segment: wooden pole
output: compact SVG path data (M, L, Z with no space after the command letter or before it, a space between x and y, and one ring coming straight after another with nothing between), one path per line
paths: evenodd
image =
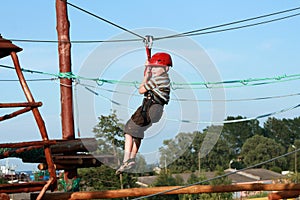
M32 108L30 107L26 107L24 108L19 110L11 113L9 114L3 115L5 116L0 116L0 121L2 121L7 120L22 114L28 112L32 110Z
M31 92L28 86L22 71L17 54L15 53L17 52L11 52L11 55L19 81L26 98L29 103L35 103L35 101ZM32 110L33 115L36 121L43 141L47 141L49 140L45 124L43 119L37 107L33 107ZM56 186L56 172L52 158L50 147L45 146L44 151L46 160L49 167L48 170L51 177L53 177L53 182L55 188Z
M60 73L68 73L72 72L71 67L71 46L69 34L70 23L69 22L67 12L67 5L66 0L56 0L56 13L57 25L56 30L57 28L58 39L59 65ZM61 111L62 133L62 138L68 140L75 139L74 126L73 107L72 84L72 80L67 78L61 78L60 81L61 87L60 85L61 97ZM68 182L68 179L72 179L77 176L77 169L71 170L66 170L64 174L65 175L64 179Z
M42 102L24 102L20 103L0 103L0 108L4 108L19 107L38 107L42 106Z
M67 12L67 5L65 0L56 0L56 7L57 27L58 39L59 65L60 73L68 73L72 72L71 67L71 45L69 35L69 26L70 28ZM60 78L61 87L60 85L61 95L61 109L62 131L63 139L75 139L74 130L73 110L72 91L72 80L67 78Z
M268 200L277 200L291 198L295 198L299 197L300 193L300 191L284 191L280 192L272 193L268 194Z
M118 190L98 191L88 192L50 193L46 193L43 198L43 200L72 200L95 199L109 199L127 197L136 197L149 195L158 193L163 192L169 190L173 190L162 195L181 194L189 194L212 193L237 192L238 191L295 191L300 190L300 184L265 184L258 183L254 184L227 185L210 186L212 185L197 185L179 189L177 191L172 189L180 188L180 186L167 186L163 187L141 188L135 188Z

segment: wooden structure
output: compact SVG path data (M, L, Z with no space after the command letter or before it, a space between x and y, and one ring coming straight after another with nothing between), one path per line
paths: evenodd
M23 162L39 163L39 169L42 170L48 169L51 178L46 182L0 185L0 191L4 193L26 192L41 191L37 199L41 199L46 190L55 190L57 187L57 183L56 170L63 169L72 172L72 176L77 174L77 168L84 167L91 167L100 166L101 164L100 160L107 160L107 162L111 162L112 156L96 157L88 153L96 150L97 146L97 141L93 138L72 139L67 137L60 140L50 140L48 137L47 131L42 117L39 111L38 107L42 106L42 103L35 101L23 75L17 55L17 52L21 51L22 49L11 43L11 41L5 39L0 36L0 58L11 56L21 86L27 100L27 102L11 103L0 103L0 108L19 108L18 110L11 113L0 116L0 121L4 121L25 113L30 111L32 112L39 129L42 140L38 141L0 144L0 148L6 148L10 149L0 154L0 159L11 157L15 157L15 155L36 150L40 150L42 156L37 160L33 157L22 158Z
M17 53L23 49L11 43L11 41L3 39L0 35L0 59L7 56L11 56L19 81L25 96L28 102L16 103L2 103L1 106L2 108L25 107L16 111L12 113L0 117L0 121L3 121L19 115L27 112L32 111L34 117L36 122L39 129L42 140L38 146L43 147L46 161L48 166L48 170L51 177L47 184L46 183L42 190L43 191L47 190L49 186L56 188L57 181L56 180L56 173L51 153L50 146L47 144L49 140L46 128L42 117L39 111L38 107L42 105L41 102L37 102L35 101L23 75L18 58ZM21 149L28 146L22 146Z
M162 193L160 195L183 194L190 194L213 193L235 192L240 191L288 191L294 193L300 190L300 184L267 184L255 183L253 184L225 185L219 185L215 186L207 185L196 185L188 187L183 188L180 186L167 186L163 187L141 188L135 188L116 190L102 191L84 192L62 193L46 193L43 198L43 200L73 200L96 199L109 199L127 197L137 197L150 195L158 193ZM36 194L30 195L34 198ZM170 191L170 192L163 193L165 191Z
M57 199L61 200L68 199L72 200L79 199L111 198L132 197L144 196L171 190L173 190L164 194L189 194L230 192L241 191L285 191L285 192L273 194L270 198L276 199L293 195L299 195L300 188L300 184L254 184L232 185L217 186L199 185L178 189L179 186L144 188L136 188L117 190L89 192L46 193L47 190L56 190L57 184L56 169L65 169L65 179L71 179L77 175L77 168L84 167L101 166L100 160L107 159L114 159L114 157L109 157L105 156L104 158L97 157L86 153L97 146L96 140L90 138L80 139L75 139L72 100L72 80L65 78L60 80L61 84L61 92L62 140L50 140L42 117L38 109L43 103L34 101L34 99L23 75L17 55L22 49L9 41L4 39L0 35L0 58L11 56L21 86L27 101L15 103L0 103L0 108L22 108L18 110L0 117L0 121L4 121L28 112L32 112L40 132L42 140L38 141L4 144L0 144L0 148L12 148L12 150L0 154L0 159L8 157L12 155L36 149L41 149L44 153L44 157L39 160L39 170L49 169L50 177L49 181L15 184L4 184L0 185L0 193L7 193L32 192L39 191L39 193L32 193L32 199L49 199L53 200ZM71 46L69 35L69 23L67 15L67 8L66 1L56 0L57 30L59 43L58 45L60 73L71 73L71 56L70 52ZM27 162L37 162L29 159L22 161ZM78 152L87 152L84 154L78 154ZM88 142L89 149L85 148Z
M41 191L37 199L41 199L43 195L48 189L55 190L57 186L56 170L61 169L65 169L64 180L67 182L77 177L77 168L82 167L93 167L102 165L99 160L110 162L115 157L109 156L100 156L96 157L87 153L91 151L96 150L97 146L96 140L92 138L75 139L74 128L72 84L72 80L67 78L60 78L61 85L60 89L61 93L61 110L62 132L62 140L49 140L45 125L41 115L38 109L43 104L40 102L36 102L33 97L23 75L17 55L22 49L8 40L4 39L0 36L0 59L7 56L11 56L21 86L28 102L12 103L0 103L0 108L13 108L17 107L21 109L11 113L0 116L0 121L7 120L27 112L32 111L41 135L42 141L23 142L19 143L0 144L0 148L9 148L9 150L0 154L0 159L13 156L35 150L42 150L43 155L37 160L31 157L27 158L22 158L23 162L31 162L33 163L40 162L39 169L43 170L48 169L50 176L49 182L38 184L18 184L10 185L13 190L8 189L4 184L0 186L1 192L13 193L14 191L23 192ZM71 45L69 35L69 22L67 12L67 5L66 1L56 0L56 8L57 30L58 39L59 69L60 73L72 73L71 68Z

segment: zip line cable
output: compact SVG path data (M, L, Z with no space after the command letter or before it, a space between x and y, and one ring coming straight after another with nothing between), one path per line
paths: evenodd
M233 30L255 26L269 23L295 17L300 15L300 13L290 15L283 17L273 19L256 23L250 24L234 27L224 29L208 31L209 30L232 25L246 22L255 20L272 16L290 12L300 9L300 7L290 9L281 11L269 14L259 16L245 19L213 26L195 30L190 31L172 35L153 38L155 40L169 39L172 38L190 36L188 37L207 34L216 33ZM143 40L146 38L142 36L127 29L99 16L92 13L73 4L66 2L69 5L96 18L106 22L131 34L141 39L131 39L109 40L79 40L69 41L72 43L92 43L115 42L130 42ZM21 39L8 39L16 42L26 42L47 43L70 42L68 41L46 40Z
M297 14L290 15L283 17L270 20L256 23L246 25L235 27L224 29L211 31L199 33L195 33L186 35L184 36L195 36L207 34L223 32L228 31L235 30L243 28L246 28L259 25L265 24L273 22L282 20L298 16L300 15L300 13L295 13Z
M196 35L197 32L200 32L212 29L220 28L221 27L228 26L236 24L242 23L259 19L268 17L285 13L294 11L300 9L300 7L295 7L297 8L294 8L277 12L269 14L267 14L255 17L245 19L237 21L226 23L218 25L212 26L205 28L195 30L181 33L167 36L156 38L157 40L162 39L172 38L176 37L191 36ZM288 16L284 18L273 19L277 21L280 20L287 18ZM274 22L269 20L265 23ZM294 17L292 14L290 17ZM211 33L209 32L208 32L206 33ZM252 25L253 26L256 24ZM259 25L258 23L257 25Z
M85 13L103 21L124 31L129 33L140 38L144 40L146 38L142 36L125 28L110 21L104 18L90 12L73 4L68 2L64 0L61 0L67 2L65 3Z
M268 163L287 156L297 153L299 150L300 152L300 148L295 150L281 155L270 159L256 164L252 165L248 167L230 172L208 179L190 184L189 184L175 188L168 190L167 190L153 194L148 195L132 199L133 200L138 200L156 196L165 194L166 193L182 189L197 185L201 185L201 184L205 183L222 178L235 174L239 172L242 172L249 169L255 168Z
M181 102L179 101L202 102L233 102L252 101L264 100L273 99L277 99L291 97L296 96L300 96L300 93L294 93L290 94L280 95L261 97L250 98L234 99L198 99L178 98L177 99L173 98L169 99L172 101L176 101ZM85 88L96 95L99 95L99 93L93 90L99 90L117 94L129 96L133 96L140 97L140 94L133 94L126 92L115 90L105 88L101 87L93 86L88 84L84 84L80 83L80 85L84 86Z
M245 118L232 120L216 121L197 121L186 119L171 119L167 118L168 121L180 122L184 123L197 124L208 124L221 125L225 124L242 122L254 120L258 120L259 119L273 116L279 114L284 113L288 111L293 110L300 107L300 104L286 108L276 111L269 113L258 115L260 116ZM111 103L116 105L130 110L135 110L131 108L118 102L112 99L101 94L96 92L85 85L80 83L78 84L82 86L86 89L94 94L103 98L111 102Z
M53 40L43 40L25 39L15 39L11 38L7 39L14 42L20 42L37 43L53 43L64 42L76 44L76 43L79 44L97 43L107 43L124 42L131 42L142 41L139 39L129 39L111 40L77 40L71 41Z

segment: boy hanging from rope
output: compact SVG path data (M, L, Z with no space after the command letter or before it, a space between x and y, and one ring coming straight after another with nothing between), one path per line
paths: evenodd
M124 129L125 139L124 155L123 162L120 167L116 171L116 175L120 174L125 171L132 169L135 165L135 159L141 144L141 141L144 137L144 132L154 123L158 122L161 118L163 111L164 105L168 104L169 100L170 90L170 81L168 73L170 67L172 67L172 60L170 55L162 52L154 54L145 64L146 67L143 80L139 87L139 93L144 95L143 103L135 112L127 122Z

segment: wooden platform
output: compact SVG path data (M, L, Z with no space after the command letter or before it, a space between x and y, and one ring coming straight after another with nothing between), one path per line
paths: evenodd
M43 181L39 182L33 182L23 183L5 184L0 184L0 193L5 193L10 194L15 193L19 193L28 192L26 193L32 192L41 191L47 182L46 181ZM50 187L49 189L51 189Z

